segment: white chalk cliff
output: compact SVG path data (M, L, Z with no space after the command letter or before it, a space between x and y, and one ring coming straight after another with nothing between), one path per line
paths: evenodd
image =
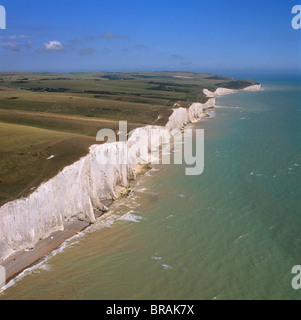
M170 130L177 129L181 128L189 123L193 123L198 121L203 118L204 114L204 111L209 108L211 108L215 106L215 99L213 98L207 101L207 102L203 104L199 103L194 103L188 108L177 108L173 109L173 113L170 117L168 123L166 124L166 128Z
M217 88L214 92L212 92L206 89L203 90L203 92L206 96L211 98L227 94L239 91L257 91L261 89L261 84L257 84L259 85L254 85L241 89L237 90L237 89Z
M39 188L27 197L10 202L0 208L0 258L4 258L16 250L33 248L37 242L41 239L47 238L51 233L59 230L63 230L65 221L69 221L73 219L84 220L90 222L95 220L93 209L102 210L106 210L106 207L101 203L100 199L115 199L117 195L116 191L118 187L127 187L129 180L135 177L130 164L127 165L123 164L118 165L100 164L97 160L99 153L104 154L120 154L125 153L127 148L126 143L109 143L111 144L95 145L91 146L89 154L71 165L66 167L57 175L53 178L39 186Z
M0 262L17 250L32 249L39 240L49 237L52 232L63 230L65 222L72 220L84 220L90 222L95 222L94 210L102 210L106 212L107 208L101 202L105 199L117 199L120 189L128 187L130 180L135 179L135 166L140 163L146 163L150 160L147 153L151 149L158 148L164 139L168 137L171 130L183 128L186 124L200 120L204 115L205 110L215 106L214 96L219 95L222 90L217 90L212 98L204 104L194 103L188 108L175 108L165 127L149 126L138 128L132 131L127 142L117 142L91 146L89 154L64 169L53 178L42 184L29 196L7 203L0 208ZM106 157L110 160L115 157L126 157L128 161L123 163L104 161ZM158 139L149 139L150 132L154 133L154 129L157 133ZM141 145L145 147L145 152L141 155ZM135 145L138 151L136 152Z

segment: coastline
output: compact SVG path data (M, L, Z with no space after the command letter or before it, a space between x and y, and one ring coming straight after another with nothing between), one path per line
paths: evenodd
M3 287L9 286L9 282L14 279L24 271L29 268L36 265L49 254L58 249L75 236L80 234L93 224L83 221L76 220L78 221L68 221L64 223L64 230L54 232L48 237L38 241L34 248L30 250L20 250L16 251L3 260L1 264L6 269L6 283ZM126 197L131 189L131 186L120 191L116 200L108 200L105 204L108 209L116 201L124 197ZM147 165L137 165L134 170L137 177L146 173L151 168ZM96 221L101 221L101 218L108 212L102 211L94 211ZM4 290L0 287L0 293Z
M75 220L71 219L63 222L58 229L52 232L43 239L40 239L30 250L26 249L16 250L3 259L0 264L6 268L6 284L24 270L38 262L43 257L59 247L67 240L86 229L90 225L97 219L101 218L102 214L109 210L110 204L119 198L126 195L129 189L130 183L121 183L121 185L116 184L112 199L108 198L106 203L98 204L97 206L93 205L93 212L94 220L90 213L90 221L86 219L86 217L79 219L75 216ZM249 89L245 88L241 90L224 89L222 88L218 89L213 93L207 90L208 101L204 104L198 103L193 103L187 108L174 108L171 116L166 126L161 128L171 130L175 128L182 129L190 123L199 121L208 116L206 113L206 109L211 109L215 107L215 97L218 96L239 91L254 90L258 90L260 86L256 89L253 85ZM133 180L139 175L145 173L148 169L146 165L137 165L136 168L132 167L132 172L135 174L128 180Z

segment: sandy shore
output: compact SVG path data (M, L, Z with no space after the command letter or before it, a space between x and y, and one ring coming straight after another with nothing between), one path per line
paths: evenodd
M64 230L55 232L49 237L38 242L36 246L32 250L28 251L21 250L16 252L1 263L1 265L5 267L6 273L6 283L27 268L38 262L43 257L57 248L65 241L70 238L82 231L90 225L86 222L82 221L72 221L64 223Z

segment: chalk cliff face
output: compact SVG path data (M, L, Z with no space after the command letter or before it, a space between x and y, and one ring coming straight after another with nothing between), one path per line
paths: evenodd
M212 92L206 89L203 90L203 92L206 96L211 98L227 94L239 91L256 91L261 89L261 85L259 83L258 85L254 85L247 87L243 89L235 90L236 89L219 88L214 92Z
M169 131L167 127L159 126L155 126L150 125L135 129L130 133L127 143L128 147L128 155L129 161L133 166L140 164L154 163L158 158L160 150L160 146L170 143L171 136Z
M163 144L169 142L170 132L184 127L186 124L200 120L204 115L205 110L215 106L215 99L211 98L205 104L194 103L188 108L175 108L165 127L155 126L147 126L133 130L130 134L127 142L117 142L91 146L89 154L61 171L57 176L39 186L32 194L27 197L10 202L0 208L0 262L15 251L33 248L39 240L49 237L51 233L64 229L64 222L72 220L84 220L88 222L95 222L94 210L107 211L106 206L102 204L102 200L109 199L116 199L120 190L128 186L130 181L135 178L135 166L150 162L150 151L157 149ZM220 94L221 90L212 95Z
M0 260L16 250L33 248L37 242L41 239L47 238L51 233L59 230L63 230L65 221L69 221L74 219L92 222L95 220L93 209L104 210L108 209L101 202L102 199L117 199L117 191L119 187L127 187L130 179L135 177L130 163L126 164L112 164L100 163L99 158L105 155L112 157L122 155L127 152L127 146L126 142L113 143L91 146L89 154L73 164L65 168L56 176L43 184L27 198L16 200L6 204L0 208Z
M171 115L167 124L166 123L166 127L170 130L177 129L181 128L189 123L192 123L200 120L203 116L206 109L210 108L215 106L215 99L213 98L214 99L209 99L205 104L197 103L193 103L188 109L184 108L177 108L173 110L173 114Z
M241 90L244 91L256 91L261 90L261 84L257 84L259 85L254 85L247 87Z

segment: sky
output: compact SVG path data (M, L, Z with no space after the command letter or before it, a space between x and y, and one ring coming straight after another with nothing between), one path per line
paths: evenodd
M301 29L293 30L291 23L293 18L292 9L294 5L301 5L301 0L125 0L0 0L0 4L6 8L6 30L0 30L0 72L72 72L125 71L186 71L220 73L251 72L301 72Z

